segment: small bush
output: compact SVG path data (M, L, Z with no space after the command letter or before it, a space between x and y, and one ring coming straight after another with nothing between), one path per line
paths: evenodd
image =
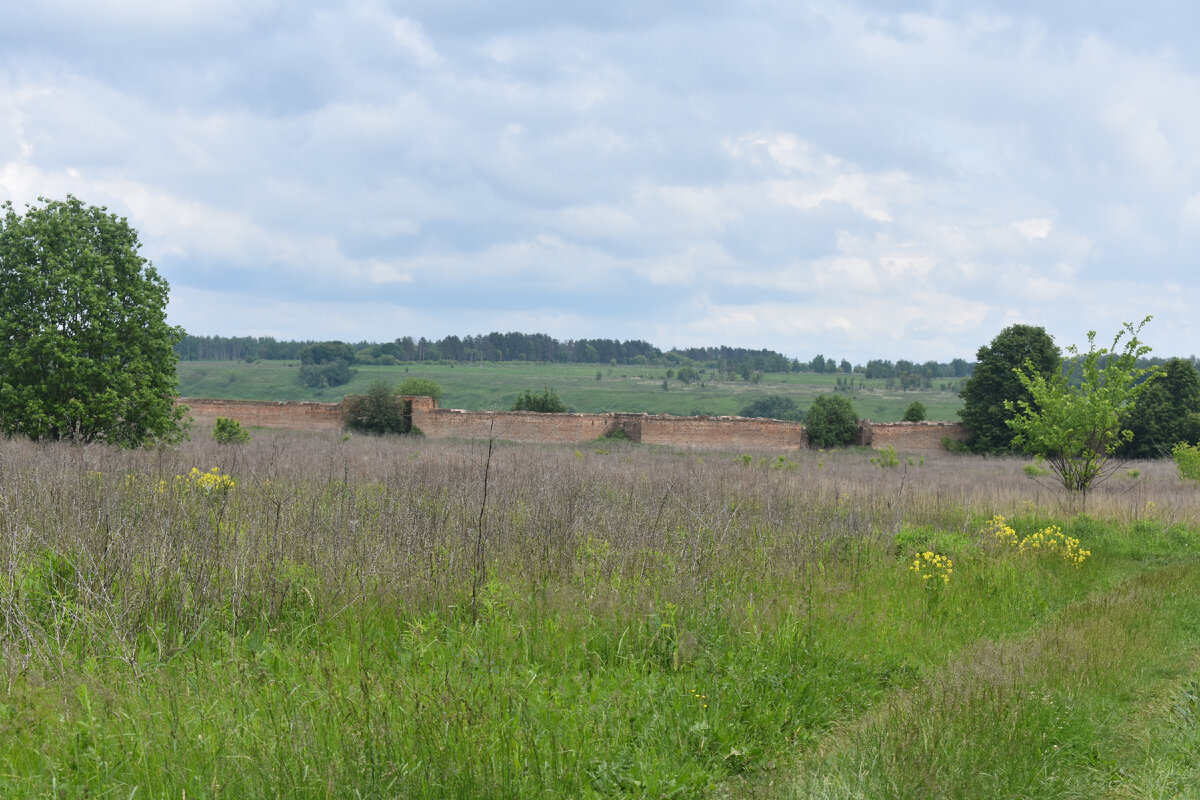
M431 396L435 401L439 400L443 392L442 387L431 379L415 377L411 377L402 382L394 391L395 395L406 396Z
M914 401L907 408L903 416L903 421L912 422L924 421L928 418L925 406L919 401Z
M739 412L740 416L751 418L768 418L781 420L804 421L805 414L797 405L794 399L786 396L773 394L765 396L742 408Z
M878 456L870 458L871 463L881 468L894 468L901 464L896 451L892 445L888 446L879 450Z
M230 418L218 417L215 422L211 436L218 444L237 444L249 442L251 438L250 433L243 429L239 421Z
M858 418L849 400L844 397L836 395L820 395L813 402L806 416L806 424L810 446L821 448L843 447L851 445L854 441L858 426Z
M1178 443L1173 447L1172 454L1180 475L1185 480L1200 481L1200 444L1190 445L1183 443Z
M960 441L946 435L940 439L943 448L952 453L959 454L969 454L971 451L968 445L964 442Z
M530 411L544 413L566 413L568 409L567 405L563 402L555 390L546 387L542 393L536 393L531 390L522 390L511 410L516 411Z
M411 421L406 402L394 393L390 385L386 381L378 380L372 383L365 395L348 395L343 401L343 424L347 429L359 432L377 434L402 434L410 432Z

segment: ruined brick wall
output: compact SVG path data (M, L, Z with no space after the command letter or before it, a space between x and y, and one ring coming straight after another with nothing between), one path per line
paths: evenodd
M213 424L218 416L233 419L245 426L310 430L336 430L342 428L341 404L331 404L307 402L283 402L181 398L179 403L189 406L191 415L198 423Z
M945 449L942 440L946 438L964 442L970 432L963 423L938 421L880 423L872 423L864 420L860 426L859 443L879 449L890 446L899 452L936 451Z
M595 439L605 435L612 429L614 415L574 414L547 414L532 412L493 412L430 408L418 409L414 404L412 422L427 436L433 438L495 438L513 441L575 443Z
M682 417L663 415L645 415L641 421L639 442L655 444L700 447L736 447L790 450L800 449L808 446L804 428L802 423L767 419L720 416L716 417L704 416Z
M489 412L440 409L431 397L412 397L412 423L430 438L497 438L515 441L577 443L602 437L617 429L624 430L629 441L672 446L793 450L807 448L807 435L802 423L765 419L717 416L678 416L623 413L609 414L542 414L531 412ZM184 399L196 421L211 424L218 416L235 419L244 425L305 430L336 430L341 428L341 404L195 399ZM941 450L943 437L963 441L969 432L963 424L951 422L920 422L874 423L863 419L855 443L880 448L891 446L902 452Z

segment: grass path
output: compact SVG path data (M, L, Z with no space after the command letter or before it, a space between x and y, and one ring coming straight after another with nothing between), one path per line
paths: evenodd
M864 798L1200 798L1200 628L1200 564L1167 566L1129 579L1115 589L1067 607L1029 638L1007 641L983 640L911 688L899 691L859 719L840 728L790 770L746 791L746 796L835 799Z

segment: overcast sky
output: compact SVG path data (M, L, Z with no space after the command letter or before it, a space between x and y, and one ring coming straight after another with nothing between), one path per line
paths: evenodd
M797 357L965 359L1014 321L1045 326L1059 344L1084 343L1090 328L1109 340L1123 321L1155 315L1143 336L1159 356L1200 353L1200 4L1187 1L927 2L442 0L311 2L292 0L40 0L5 4L0 30L0 198L17 204L72 194L130 218L157 270L171 282L170 320L192 333L382 341L515 330L567 337L642 338L662 347L718 344L769 348Z

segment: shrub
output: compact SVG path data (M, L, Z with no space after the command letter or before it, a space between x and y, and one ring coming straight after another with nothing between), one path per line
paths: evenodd
M1186 480L1200 481L1200 444L1190 445L1179 443L1172 449L1172 454L1181 477Z
M211 436L218 444L238 444L250 441L251 437L250 433L243 429L239 421L230 418L218 417L215 422Z
M542 393L535 393L531 390L522 390L511 410L516 411L530 411L544 413L566 413L568 409L555 390L546 387Z
M427 378L409 377L396 388L394 393L401 396L430 396L436 401L440 399L443 391L441 386L433 380Z
M806 424L810 446L822 448L850 446L854 441L858 426L858 418L849 400L842 396L829 394L818 396L813 402L806 416Z
M794 399L781 395L768 395L742 408L739 413L740 416L752 418L766 418L784 420L803 421L805 416L803 411L798 407Z
M925 406L919 401L914 401L907 408L903 416L903 421L910 422L915 422L927 420L927 412Z
M394 393L391 386L386 381L378 380L372 383L365 395L348 395L343 402L343 424L347 429L371 434L400 434L409 433L411 426L411 419L406 401Z
M953 438L949 436L943 436L940 441L944 449L952 453L963 455L971 453L969 446L964 442Z

